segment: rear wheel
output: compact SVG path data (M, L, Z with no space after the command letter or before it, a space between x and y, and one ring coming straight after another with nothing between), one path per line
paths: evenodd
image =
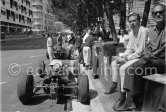
M33 94L34 80L33 75L25 73L26 74L21 75L18 82L17 90L17 94L19 99L22 103L26 105L26 104L30 103L31 100L32 102Z
M85 103L89 101L90 97L89 96L89 83L88 76L86 75L79 75L78 80L78 99L81 103Z

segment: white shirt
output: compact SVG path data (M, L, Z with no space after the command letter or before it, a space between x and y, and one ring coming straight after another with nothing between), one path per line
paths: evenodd
M52 42L52 38L50 36L47 40L47 47L51 47L53 43Z
M133 34L133 32L132 30L129 34L129 41L127 45L126 50L123 56L127 56L127 59L130 60L135 59L140 57L142 53L145 48L145 44L148 37L148 29L144 27L141 26L138 33L137 37L136 38Z
M72 38L71 35L67 35L67 41L68 41Z
M129 36L127 35L123 35L125 36L120 35L119 38L119 43L125 43L129 38Z
M83 43L85 43L86 38L90 35L86 33L84 37L83 38Z

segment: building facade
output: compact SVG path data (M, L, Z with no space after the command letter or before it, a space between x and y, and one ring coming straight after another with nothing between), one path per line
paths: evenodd
M31 9L32 8L32 4L31 0L1 0L0 3L1 1L0 5L1 3L0 10L1 8L0 16L0 20L1 32L4 32L6 34L18 34L27 33L31 31L32 27L32 23L33 13Z
M55 16L53 14L49 13L48 6L49 8L48 1L46 0L32 0L32 5L33 9L32 7L33 13L33 18L32 31L36 33L41 33L53 31L54 27Z

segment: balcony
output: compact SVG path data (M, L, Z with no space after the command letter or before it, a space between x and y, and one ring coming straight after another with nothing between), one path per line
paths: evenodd
M32 8L32 11L37 12L37 11L42 12L44 11L41 9Z
M35 5L39 5L43 6L43 2L37 1L33 2L32 1L32 6Z
M43 25L43 23L41 22L33 22L33 25Z
M42 16L34 15L33 14L33 18L44 18Z

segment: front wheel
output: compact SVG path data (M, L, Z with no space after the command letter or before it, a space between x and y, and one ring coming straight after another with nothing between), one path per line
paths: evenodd
M29 101L31 101L33 97L33 93L34 81L33 75L25 73L26 74L22 74L20 77L19 82L18 80L17 93L18 97L21 102L26 105L27 104L31 102Z
M78 99L81 103L85 103L89 101L90 97L89 92L89 83L88 76L86 75L79 75L78 80Z

